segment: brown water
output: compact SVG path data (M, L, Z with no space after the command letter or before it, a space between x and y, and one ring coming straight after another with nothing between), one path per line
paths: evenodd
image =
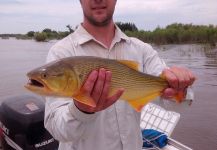
M190 147L197 150L217 150L217 48L210 48L198 45L165 45L167 46L155 47L159 52L160 56L165 59L165 60L169 66L174 65L186 66L192 70L196 75L198 79L194 86L195 96L195 100L192 106L188 108L184 108L177 110L181 115L181 118L173 133L172 137L180 142L185 144ZM38 43L32 40L18 40L14 39L4 40L0 39L0 101L8 97L25 94L32 94L23 88L23 86L27 81L26 72L44 63L48 49L56 42L54 41L50 42Z
M33 40L21 40L12 39L8 40L0 40L0 81L1 79L0 88L0 98L2 99L6 97L11 96L23 94L29 94L29 91L26 91L23 86L26 82L27 80L26 76L26 72L38 66L42 65L45 61L48 50L53 44L55 42L50 42L38 43Z
M157 47L157 49L163 50L159 52L160 56L166 61L169 66L177 65L180 66L184 66L191 69L197 77L197 79L193 87L195 94L195 99L192 106L188 108L177 110L181 115L180 120L173 133L172 137L177 140L196 150L217 150L217 48L210 48L209 46L193 45L169 45L165 46Z

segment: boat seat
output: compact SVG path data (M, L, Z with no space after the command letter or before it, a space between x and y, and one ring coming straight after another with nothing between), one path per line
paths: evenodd
M168 137L168 145L161 149L157 147L154 144L154 148L147 148L150 150L160 149L161 150L192 150L192 149L175 140L171 138L170 137L178 122L180 118L180 114L176 112L172 111L168 111L161 107L155 104L151 103L148 103L142 110L141 115L141 119L140 126L142 130L145 129L152 129L165 133ZM148 149L143 149L146 150Z

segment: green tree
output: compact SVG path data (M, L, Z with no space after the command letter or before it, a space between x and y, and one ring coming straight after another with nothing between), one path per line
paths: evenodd
M65 26L67 27L70 33L73 33L74 31L70 25Z
M33 31L29 31L28 33L27 31L27 36L30 37L34 37L35 32Z
M39 42L46 41L47 37L47 36L46 32L36 32L34 36L35 40Z
M53 31L51 29L47 28L46 28L41 32L50 33Z
M123 31L138 31L138 29L134 23L126 22L128 23L116 22L116 25Z

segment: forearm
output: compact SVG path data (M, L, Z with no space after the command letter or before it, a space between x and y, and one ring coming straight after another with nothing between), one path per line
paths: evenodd
M71 101L66 101L55 98L48 98L46 99L45 112L45 119L44 121L45 127L53 136L53 137L59 141L64 142L75 142L81 138L85 131L85 128L88 124L88 122L94 120L97 114L85 114L81 112L75 107L73 102Z

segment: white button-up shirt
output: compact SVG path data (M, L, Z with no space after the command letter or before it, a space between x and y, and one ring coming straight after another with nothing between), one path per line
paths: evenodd
M86 114L80 111L75 107L72 99L47 97L46 99L45 114L45 119L44 121L46 129L60 142L59 149L64 150L142 150L142 142L140 126L140 114L128 105L125 101L119 100L114 104L105 110L92 114ZM157 52L149 45L135 38L128 37L116 26L115 36L109 48L98 41L91 35L80 25L76 31L54 45L50 50L47 57L47 62L70 56L95 56L113 59L133 60L139 62L140 66L140 71L155 75L159 75L166 66L164 62L159 58Z

